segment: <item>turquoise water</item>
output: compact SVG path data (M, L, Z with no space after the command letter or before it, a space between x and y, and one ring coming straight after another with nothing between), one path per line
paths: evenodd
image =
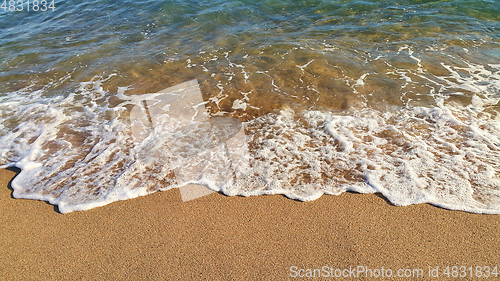
M80 1L55 1L55 11L0 11L0 165L21 167L23 171L13 184L15 197L45 200L58 205L62 212L86 209L183 185L179 170L190 165L217 166L215 147L203 149L206 156L190 162L146 161L138 148L153 144L166 150L166 139L174 135L178 141L203 138L198 131L157 128L138 140L132 131L134 101L159 98L148 95L187 81L197 80L206 119L198 121L218 129L216 118L233 118L244 130L245 148L239 159L245 159L245 169L234 171L224 179L214 177L220 170L203 170L188 180L230 195L282 194L301 200L312 200L324 194L337 194L349 190L366 193L380 192L396 205L430 203L447 208L483 213L500 213L500 1L318 1ZM199 151L187 145L178 149ZM169 113L163 112L157 117L165 119ZM180 99L168 106L179 107Z
M341 48L338 55L346 59L363 59L363 53L396 49L400 46L409 45L415 48L437 47L448 46L452 54L462 47L479 48L482 62L498 61L500 55L498 49L500 8L499 1L385 1L381 3L374 1L263 1L256 3L252 1L98 1L91 2L66 1L55 2L56 10L43 12L2 12L0 19L2 28L1 55L2 88L17 90L20 84L29 84L34 78L44 79L59 78L74 70L80 79L115 71L130 75L130 67L140 71L157 70L166 60L199 59L199 51L223 53L227 51L232 52L231 57L238 61L242 53L264 51L268 56L252 63L265 70L277 63L274 52L283 53L296 46L309 47L316 49L304 52L303 56L314 56L324 44ZM179 80L185 80L185 75L200 75L196 73L179 73ZM13 85L12 77L16 77L18 87L5 85ZM299 62L308 58L296 58Z

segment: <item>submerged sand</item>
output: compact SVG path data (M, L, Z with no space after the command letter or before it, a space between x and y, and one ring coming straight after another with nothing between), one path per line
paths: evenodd
M168 280L281 280L291 278L290 266L299 269L313 269L327 266L334 269L364 266L370 269L390 269L396 274L397 269L422 269L427 280L429 268L439 267L439 280L447 279L443 272L447 266L481 266L500 267L500 216L475 214L446 210L425 204L402 207L393 206L380 196L348 193L337 196L324 196L313 202L297 202L281 196L229 197L216 193L188 202L182 202L178 189L120 202L87 211L60 214L54 206L41 201L14 199L9 183L15 175L13 171L0 170L0 280L132 280L145 279Z

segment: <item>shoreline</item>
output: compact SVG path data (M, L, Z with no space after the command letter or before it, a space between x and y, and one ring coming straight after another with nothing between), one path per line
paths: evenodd
M291 279L295 269L320 269L326 266L332 270L361 266L367 269L391 269L395 275L398 269L421 269L427 279L429 270L439 267L439 277L432 280L448 279L443 273L446 267L500 266L500 216L451 211L427 204L399 207L391 205L381 196L370 194L344 193L338 196L325 195L315 201L301 202L292 200L280 195L249 197L229 197L216 193L184 203L176 189L111 204L86 211L61 214L47 202L12 198L12 190L7 186L16 173L3 169L0 173L1 186L0 201L2 205L0 230L0 280L65 279L162 279L166 280L183 279L208 280L255 279L276 280Z

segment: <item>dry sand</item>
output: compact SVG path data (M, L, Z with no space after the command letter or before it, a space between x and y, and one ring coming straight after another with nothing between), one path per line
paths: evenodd
M348 193L337 196L324 196L314 202L297 202L281 196L228 197L215 193L193 201L182 202L178 189L157 193L144 197L115 203L89 211L59 214L53 206L41 201L13 199L9 182L16 173L0 169L0 280L139 280L143 279L170 280L279 280L290 278L290 267L305 268L321 268L325 266L342 269L364 265L372 269L390 268L396 274L397 269L422 269L426 277L419 280L428 280L428 269L439 266L441 276L430 280L446 279L442 273L446 266L500 266L500 215L482 215L446 210L429 205L394 207L379 196ZM491 277L482 280L495 280Z

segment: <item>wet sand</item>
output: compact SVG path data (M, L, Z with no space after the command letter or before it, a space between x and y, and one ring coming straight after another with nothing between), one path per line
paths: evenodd
M420 280L427 280L429 268L439 267L439 280L447 279L443 272L447 266L500 266L500 216L473 214L442 209L427 204L402 207L393 206L380 196L348 193L337 196L324 196L313 202L297 202L281 196L229 197L216 193L188 202L183 202L177 189L112 204L87 211L60 214L54 206L41 201L13 199L9 183L15 175L13 171L0 170L0 280L139 280L143 279L172 280L284 280L294 275L290 267L320 269L325 266L335 269L363 266L373 269L391 269L395 275L398 269L422 269L425 277ZM483 280L495 280L493 276ZM359 280L363 280L365 275L361 274Z

